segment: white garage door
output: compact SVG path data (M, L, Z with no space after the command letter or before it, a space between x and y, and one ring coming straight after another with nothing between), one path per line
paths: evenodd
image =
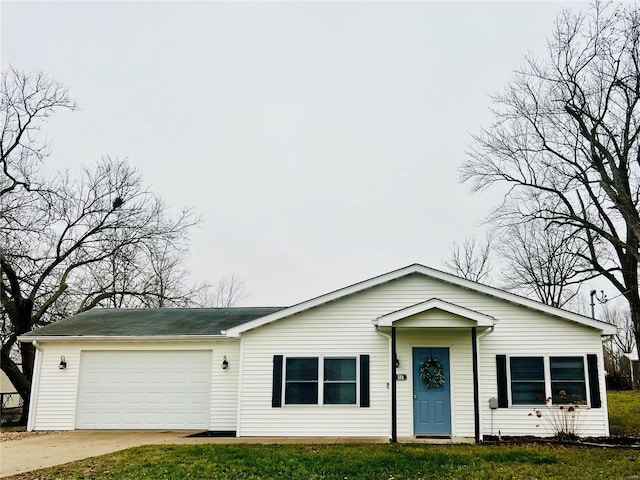
M76 426L80 429L207 429L209 425L209 413L211 370L211 351L91 351L82 354L79 384Z

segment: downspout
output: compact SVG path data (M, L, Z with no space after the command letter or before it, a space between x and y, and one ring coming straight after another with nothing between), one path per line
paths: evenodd
M473 376L474 398L474 417L475 439L476 444L480 443L480 422L479 399L479 388L478 359L477 336L477 327L471 327L472 354Z
M389 335L381 331L379 327L376 325L376 332L388 339L390 348L390 356L389 361L390 359L390 364L395 364L395 361L393 357L392 358L391 350L393 350L392 343L392 337ZM390 391L390 386L393 381L387 384L387 387ZM390 441L393 441L392 438L393 435L391 433L390 437ZM392 426L391 430L393 431L393 419L392 422ZM392 418L393 416L393 411L392 413Z
M236 437L240 437L242 429L242 412L243 400L242 395L243 389L242 389L244 373L244 340L245 336L243 333L240 337L240 349L238 363L238 367L239 371L238 376L237 399L236 414L237 415L236 422Z
M480 339L494 332L494 325L484 330L478 336L477 331L477 327L472 327L472 339L473 370L474 392L474 412L475 422L474 426L475 430L475 439L476 443L480 443L480 426L479 403L479 384L478 361L478 343ZM475 331L476 341L473 340L474 333Z
M37 394L39 390L39 385L42 357L42 349L35 339L31 343L35 349L34 370L32 380L30 399L29 412L27 422L27 431L33 431L35 427L36 412L38 403Z

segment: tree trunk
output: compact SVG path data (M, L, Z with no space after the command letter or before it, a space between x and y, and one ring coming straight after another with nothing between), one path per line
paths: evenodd
M0 359L1 361L1 367L23 400L23 409L20 421L20 425L26 425L29 411L35 352L35 348L29 343L20 344L20 353L22 364L21 370L11 357L11 350L20 335L27 333L31 330L32 323L33 303L31 300L22 298L14 302L14 307L10 312L10 318L15 327L15 329L11 336L2 347Z
M630 311L636 347L636 351L640 354L640 297L638 275L639 262L635 256L628 254L621 256L622 275L626 291L622 292L629 304ZM630 235L628 240L637 251L640 242L637 237Z
M632 325L635 341L636 351L640 357L640 296L639 298L637 286L635 292L629 292L629 294L625 296L629 303Z
M23 399L23 408L20 420L20 425L26 425L27 423L30 406L31 387L32 383L35 358L35 347L30 343L22 343L20 347L21 352L23 377L27 380L28 390L18 391Z

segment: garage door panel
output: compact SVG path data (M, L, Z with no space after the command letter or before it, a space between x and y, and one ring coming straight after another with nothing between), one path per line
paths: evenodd
M80 428L155 429L165 428L208 429L210 413L211 351L98 351L82 353L76 426Z

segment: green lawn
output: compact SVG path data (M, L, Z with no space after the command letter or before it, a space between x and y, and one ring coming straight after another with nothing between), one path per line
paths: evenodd
M623 479L640 475L640 455L638 451L623 449L592 449L584 447L568 447L532 445L508 446L388 444L341 444L337 445L210 445L193 446L181 445L139 447L112 454L76 462L63 467L56 467L14 477L22 479L221 479L345 480L460 479Z
M21 480L34 479L217 479L348 480L469 479L636 479L640 477L640 451L625 449L551 446L545 445L435 445L413 444L393 445L385 444L295 445L246 445L198 445L144 446L13 477ZM629 434L640 436L640 392L608 392L611 429L612 434Z
M640 391L636 390L634 391L611 391L607 393L610 427L611 434L624 435L632 435L640 437Z

